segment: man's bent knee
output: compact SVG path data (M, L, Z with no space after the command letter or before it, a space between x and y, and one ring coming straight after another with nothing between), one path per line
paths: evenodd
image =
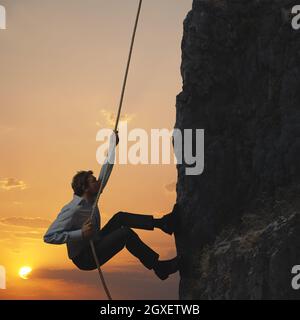
M130 227L122 225L121 228L122 231L125 238L127 239L138 236L135 231L133 231Z
M124 219L126 215L126 212L119 211L121 212L116 212L118 213L114 214L113 219L117 220L120 225L123 225L124 223Z

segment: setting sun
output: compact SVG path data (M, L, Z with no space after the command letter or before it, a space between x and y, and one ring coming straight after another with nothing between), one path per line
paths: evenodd
M82 272L69 257L66 244L55 245L44 242L44 236L64 206L73 200L72 178L80 170L92 170L97 178L103 165L96 160L103 142L98 139L104 129L114 129L118 114L120 98L138 5L138 1L66 1L30 1L0 0L0 5L7 8L7 30L0 30L0 97L1 101L0 128L1 157L0 164L0 266L5 267L6 290L0 290L0 302L7 299L54 300L90 300L106 299L106 292L99 282L97 270L90 272ZM159 218L171 211L176 201L177 166L170 147L168 154L172 163L167 165L160 156L157 164L146 164L144 157L147 151L151 163L151 140L147 139L149 149L137 150L137 155L144 159L133 164L126 155L134 155L133 144L138 147L139 141L128 141L134 132L147 132L147 137L151 138L151 129L162 129L173 130L176 113L175 103L177 95L182 91L182 80L180 72L183 22L192 5L193 0L178 1L166 0L162 1L148 1L144 10L141 6L141 14L134 44L122 109L120 113L120 123L127 124L128 134L119 135L120 143L116 150L116 161L98 206L102 219L97 222L101 228L118 212L145 213ZM114 299L166 299L177 298L178 273L166 282L157 280L156 273L143 268L139 260L125 247L111 258L104 267L111 281L107 285ZM156 228L151 231L138 229L137 233L146 244L166 259L176 256L175 238ZM119 152L120 146L129 153L123 156L124 164L118 164L122 158ZM167 24L165 17L172 8ZM2 274L0 268L0 288ZM169 45L164 46L166 38ZM79 48L78 39L82 40ZM79 248L77 241L74 247Z
M32 268L28 266L23 266L25 267L21 267L19 271L19 276L23 279L27 280L30 273L31 273L32 269Z

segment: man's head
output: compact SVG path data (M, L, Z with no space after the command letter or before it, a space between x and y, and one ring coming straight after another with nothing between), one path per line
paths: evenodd
M72 182L72 188L77 196L85 196L83 195L93 196L97 194L99 190L100 184L97 180L93 174L93 171L80 171L73 177Z

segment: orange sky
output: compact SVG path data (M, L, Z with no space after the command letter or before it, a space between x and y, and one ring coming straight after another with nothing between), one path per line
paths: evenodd
M15 298L48 299L105 299L96 272L81 272L67 259L65 246L55 246L44 244L42 238L46 228L55 217L61 208L72 196L70 181L77 170L92 169L97 175L101 167L96 162L96 151L99 144L96 140L96 133L102 127L111 127L106 115L116 111L129 47L129 43L138 1L130 0L25 0L0 0L7 10L7 30L0 30L0 88L1 106L0 129L1 152L0 191L0 262L7 270L7 290L0 290L0 299ZM181 53L180 48L184 18L191 7L192 0L145 0L135 46L123 111L130 119L129 128L145 128L149 133L151 128L173 128L175 121L175 97L181 90L180 63ZM100 206L103 226L115 212L122 211L151 214L158 218L172 209L176 196L173 186L177 175L175 165L129 165L116 165L101 199ZM114 298L135 299L178 299L178 272L165 281L161 281L149 270L145 268L125 249L102 267ZM174 237L157 230L151 232L135 229L142 239L165 259L175 257L176 251ZM18 268L26 264L34 268L30 280L23 280L18 277Z

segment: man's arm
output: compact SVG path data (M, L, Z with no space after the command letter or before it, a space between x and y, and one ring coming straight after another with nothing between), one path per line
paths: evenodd
M63 244L70 241L78 241L83 239L82 231L81 229L69 231L66 230L67 222L67 220L59 215L55 220L50 226L44 236L44 242L54 244Z
M52 244L63 244L69 242L81 240L83 240L82 230L81 229L70 231L61 231L55 230L55 228L50 227L44 236L44 242Z
M116 145L118 145L119 140L118 133L113 133L110 138L110 140L108 154L103 164L98 178L102 183L102 192L105 187L107 183L113 168L115 159L115 151Z
M81 229L70 231L61 231L61 223L59 223L56 219L54 222L49 228L45 235L44 236L44 242L52 244L63 244L69 242L74 242L80 240L90 239L94 234L95 230L90 218L88 218L84 223Z

